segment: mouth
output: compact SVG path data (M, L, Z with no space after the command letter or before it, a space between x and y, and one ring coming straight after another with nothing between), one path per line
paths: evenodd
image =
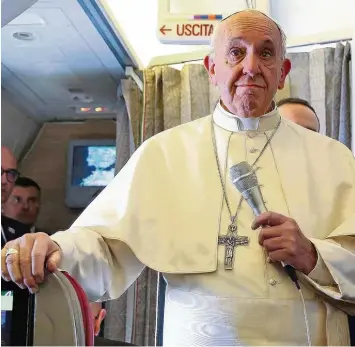
M262 86L254 84L238 84L240 85L236 85L236 87L249 88L261 88L259 89L263 88Z

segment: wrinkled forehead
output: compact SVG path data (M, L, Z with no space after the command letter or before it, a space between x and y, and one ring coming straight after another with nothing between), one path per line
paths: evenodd
M218 38L217 42L221 45L225 47L232 41L240 40L245 41L249 44L256 44L264 42L270 42L277 48L281 49L282 39L280 29L276 23L270 18L264 14L258 11L241 11L231 15L219 23L220 27L217 34Z
M7 151L6 150L2 150L1 153L1 165L3 169L16 169L17 167L17 162L15 158Z
M15 185L12 191L12 195L26 198L29 197L39 197L40 195L40 193L36 187L32 186L25 187L17 186Z

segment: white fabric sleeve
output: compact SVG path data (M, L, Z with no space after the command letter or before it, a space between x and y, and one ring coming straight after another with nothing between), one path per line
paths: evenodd
M322 240L310 238L310 240L314 245L318 253L318 261L315 267L307 276L302 274L303 278L314 287L321 296L328 298L331 303L345 311L351 314L355 314L355 236L339 236L330 239Z
M316 266L307 276L303 274L301 276L316 289L317 293L332 304L352 315L355 315L355 215L354 211L355 207L355 164L354 157L350 150L346 148L343 152L347 157L348 162L349 160L350 173L353 178L349 191L348 196L345 192L342 199L343 205L339 212L347 215L344 221L338 225L339 226L324 239L309 238L316 248L318 255L318 261ZM353 211L350 215L346 211Z
M334 284L334 280L327 267L317 248L316 247L317 255L317 262L314 268L313 269L307 276L319 284L325 286L329 286L333 284Z
M77 227L73 227L67 231L60 231L51 236L52 240L58 244L61 249L63 254L62 261L59 267L69 273L78 281L85 291L90 301L104 301L116 298L123 294L128 288L138 277L145 267L136 257L128 246L124 242L104 238L99 234L87 228Z

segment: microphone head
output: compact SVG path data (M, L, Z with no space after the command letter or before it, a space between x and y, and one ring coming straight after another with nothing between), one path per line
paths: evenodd
M247 162L242 162L235 165L230 168L230 174L232 182L247 202L253 211L256 216L260 215L262 213L267 211L266 207L264 203L258 182L257 177L252 168Z
M235 165L230 168L230 175L232 182L237 189L242 195L245 191L249 190L254 187L258 186L258 181L256 176L252 168L248 163L244 161Z

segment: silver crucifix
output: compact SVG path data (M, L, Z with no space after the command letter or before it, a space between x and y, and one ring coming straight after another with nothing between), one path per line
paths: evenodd
M239 236L234 232L238 229L237 228L234 224L230 224L228 228L228 232L226 235L220 236L218 238L218 244L221 245L225 245L225 253L224 264L225 270L231 270L233 269L234 257L234 250L236 246L241 245L248 245L249 243L249 238L245 236Z

